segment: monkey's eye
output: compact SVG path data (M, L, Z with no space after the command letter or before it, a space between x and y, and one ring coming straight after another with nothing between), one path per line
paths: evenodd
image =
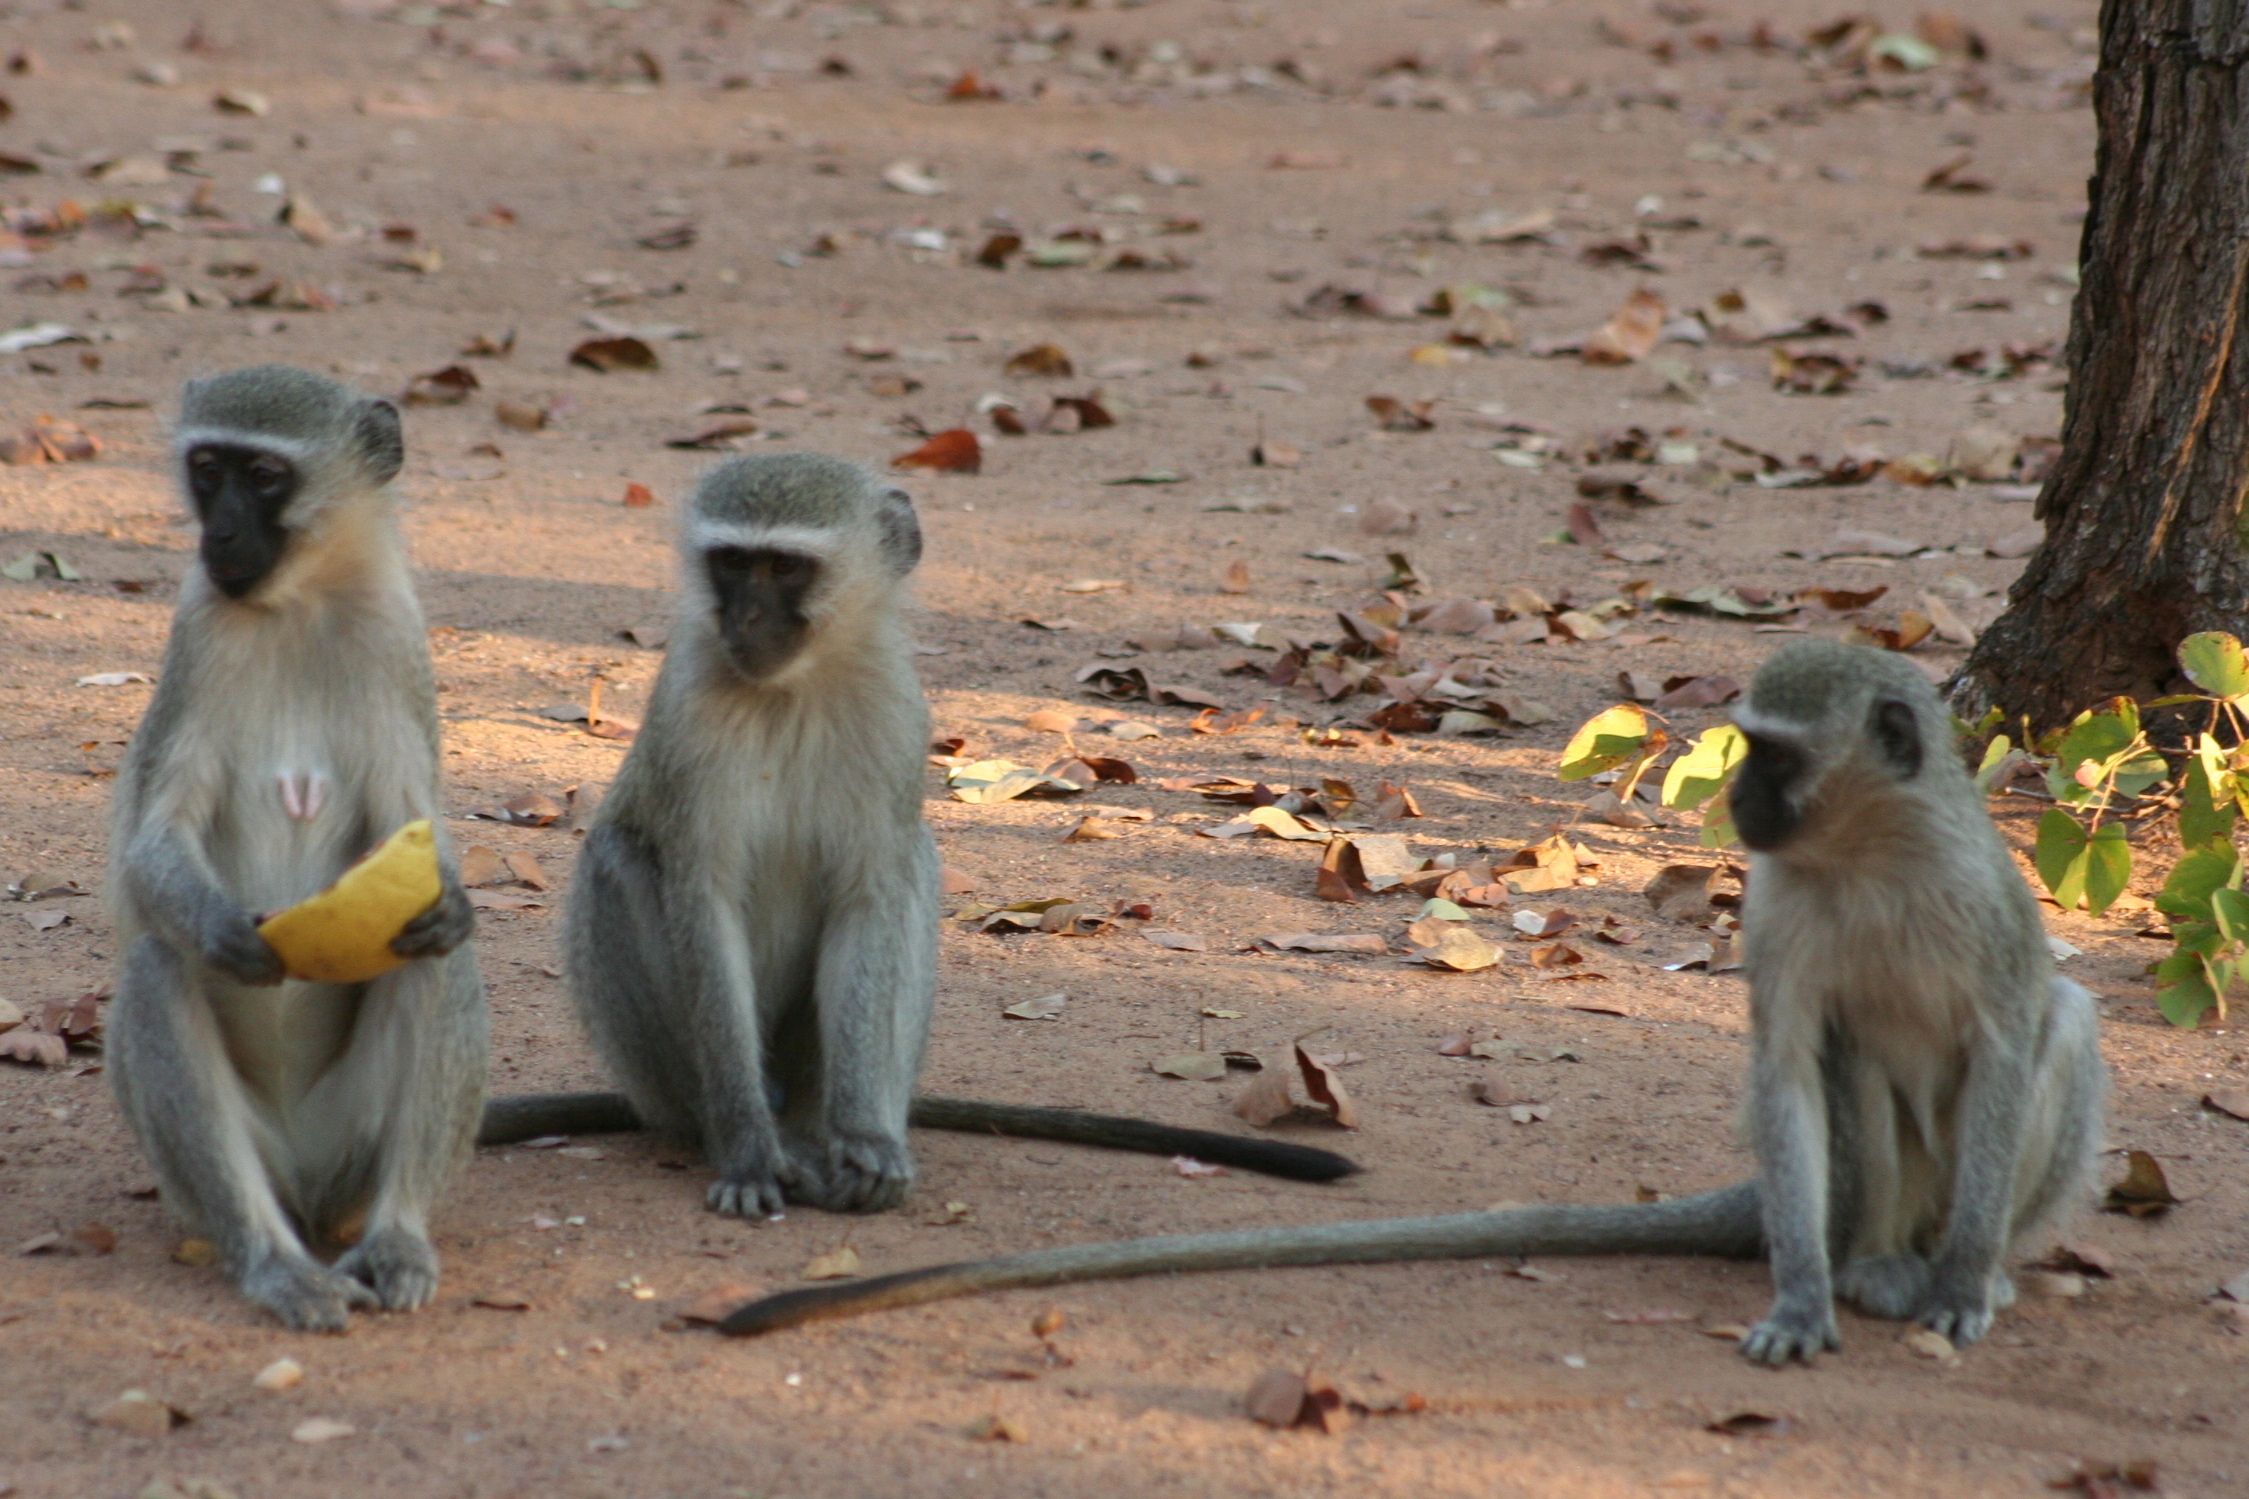
M197 481L208 482L217 478L220 470L220 462L216 455L205 449L197 449L190 454L188 462L191 477Z
M260 492L269 495L277 493L286 487L291 475L288 465L280 460L269 456L261 456L250 462L249 472L252 483Z
M804 559L784 554L778 554L770 558L767 565L771 577L777 580L788 581L802 576L808 565Z

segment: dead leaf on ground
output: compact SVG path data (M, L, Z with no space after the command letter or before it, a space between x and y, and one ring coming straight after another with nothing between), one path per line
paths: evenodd
M1389 395L1377 394L1365 397L1365 404L1384 430L1410 432L1429 431L1436 425L1431 414L1437 403L1433 400L1425 399L1408 402Z
M473 370L454 363L438 370L416 375L409 383L401 396L406 405L455 405L464 403L482 384Z
M2153 1459L2139 1459L2121 1463L2105 1461L2081 1461L2067 1476L2048 1482L2048 1489L2080 1495L2084 1499L2118 1499L2127 1492L2156 1493L2161 1492L2159 1464Z
M1731 1437L1762 1438L1779 1436L1787 1431L1791 1424L1789 1418L1745 1409L1714 1420L1705 1425L1704 1430ZM1730 1335L1730 1329L1709 1329L1712 1335Z
M1624 364L1638 361L1653 351L1660 339L1667 314L1667 306L1662 296L1651 288L1636 289L1600 327L1584 339L1580 356L1588 364Z
M801 1279L816 1280L856 1277L861 1271L861 1258L857 1250L848 1243L833 1250L816 1256L806 1264L800 1273Z
M2103 1211L2125 1213L2140 1219L2161 1215L2180 1202L2170 1190L2163 1169L2151 1153L2135 1149L2127 1153L2128 1171L2126 1178L2109 1188L2103 1202Z
M1706 921L1713 911L1712 892L1717 877L1721 872L1720 866L1707 866L1676 864L1662 867L1644 888L1643 893L1653 911L1666 920L1692 922Z
M1066 990L1019 1001L1002 1009L1003 1015L1021 1019L1058 1021L1062 1017L1067 999Z
M1163 1056L1151 1063L1151 1069L1158 1074L1191 1081L1211 1081L1224 1076L1227 1066L1223 1052L1199 1051Z
M2213 1090L2202 1095L2201 1103L2206 1107L2237 1119L2249 1120L2249 1089L2236 1088Z
M42 414L16 436L0 439L0 464L23 466L94 460L102 450L101 441L78 424Z
M1169 931L1145 930L1142 934L1144 939L1157 946L1168 950L1201 952L1211 950L1211 940L1201 935Z
M1004 366L1004 372L1013 376L1042 376L1066 378L1075 375L1075 366L1069 355L1056 344L1043 343L1028 347L1009 357Z
M1326 1378L1275 1368L1259 1376L1244 1397L1247 1415L1260 1423L1280 1429L1307 1427L1331 1436L1346 1429L1352 1417L1340 1392Z
M627 335L586 340L577 345L568 356L571 364L603 373L618 371L656 371L661 365L655 350L640 338Z
M726 1280L706 1290L676 1314L684 1321L701 1325L716 1325L744 1304L766 1293L764 1287Z
M1446 971L1467 973L1492 967L1502 962L1500 950L1471 930L1456 924L1448 924L1438 941L1432 945L1416 948L1411 955L1429 967Z
M971 1424L963 1433L972 1440L1002 1442L1017 1444L1027 1443L1030 1439L1028 1428L1014 1418L994 1413Z
M973 474L981 471L981 444L975 433L969 429L956 428L934 434L917 449L892 459L892 468Z
M480 1294L472 1298L470 1305L480 1308L513 1312L527 1312L533 1305L531 1299L516 1291L500 1290Z

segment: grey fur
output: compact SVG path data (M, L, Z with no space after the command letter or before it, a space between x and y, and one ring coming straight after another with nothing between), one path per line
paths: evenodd
M683 607L640 732L587 837L566 913L570 985L592 1037L642 1120L698 1142L719 1174L707 1197L714 1210L741 1215L777 1213L786 1198L841 1210L877 1210L901 1202L914 1174L905 1129L934 999L938 861L920 809L929 723L900 606L905 498L857 466L810 454L730 459L702 479L683 523ZM779 670L752 682L739 672L720 633L704 557L710 548L773 546L818 558L818 576L804 600L807 644Z
M1926 679L1896 655L1806 641L1782 648L1758 672L1738 721L1767 747L1736 784L1737 811L1770 792L1767 823L1788 832L1752 858L1744 914L1753 1020L1748 1120L1761 1165L1755 1180L1660 1205L1543 1208L1070 1247L783 1294L740 1308L723 1327L738 1335L990 1289L1179 1270L1479 1255L1645 1253L1769 1254L1777 1299L1742 1347L1750 1359L1775 1365L1837 1346L1835 1293L1878 1316L1915 1319L1965 1344L1979 1338L2014 1294L2001 1262L2009 1245L2076 1202L2099 1141L2106 1083L2092 996L2052 971L2039 913L1950 743L1949 718ZM1776 782L1770 766L1791 754L1794 775Z
M226 598L196 563L184 578L158 687L124 761L112 811L110 893L123 958L109 1021L108 1069L121 1109L154 1167L168 1208L215 1249L243 1293L298 1329L340 1330L353 1306L418 1307L434 1292L439 1265L426 1228L429 1207L476 1130L485 1070L486 1013L469 934L474 921L442 828L434 688L421 615L385 482L400 464L396 410L308 372L268 366L196 381L187 388L178 444L230 443L285 456L305 481L281 518L290 539L279 567L245 598ZM420 959L361 986L281 981L278 958L254 928L257 917L315 893L401 824L425 816L438 822L445 894L396 944Z

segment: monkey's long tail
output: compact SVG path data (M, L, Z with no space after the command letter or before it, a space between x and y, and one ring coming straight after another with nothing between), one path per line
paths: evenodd
M1134 1119L1070 1110L921 1095L913 1100L909 1123L921 1128L1045 1139L1161 1155L1186 1155L1205 1162L1304 1181L1330 1182L1359 1170L1355 1162L1334 1152L1302 1145L1162 1125ZM487 1101L477 1143L483 1145L511 1143L546 1135L636 1132L645 1127L629 1101L620 1093L506 1095Z
M1758 1188L1750 1181L1675 1201L1636 1205L1532 1207L1491 1212L1121 1241L1032 1252L1003 1258L943 1265L851 1283L788 1291L751 1302L730 1313L718 1330L729 1335L754 1336L806 1323L996 1290L1181 1271L1508 1255L1683 1254L1747 1258L1761 1253L1763 1240Z

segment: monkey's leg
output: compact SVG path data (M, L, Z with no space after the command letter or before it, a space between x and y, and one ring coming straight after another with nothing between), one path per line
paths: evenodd
M719 1174L705 1197L711 1209L731 1216L776 1216L783 1210L789 1163L781 1138L769 1089L751 949L739 913L713 892L666 892L666 930L673 943L673 968L688 1006L694 1051L688 1062L699 1086L698 1132L706 1156Z
M1836 1295L1872 1315L1900 1320L1910 1317L1925 1297L1930 1277L1928 1260L1914 1249L1917 1228L1936 1209L1927 1179L1935 1168L1916 1136L1909 1158L1901 1140L1900 1109L1886 1069L1862 1056L1845 1052L1837 1037L1828 1067L1831 1251Z
M2091 992L2058 975L2052 981L2055 1005L2034 1091L2035 1096L2018 1183L2018 1201L2011 1230L2019 1238L2068 1210L2083 1192L2098 1154L2103 1132L2107 1076L2100 1054L2098 1013Z
M1770 1033L1784 1024L1759 1016L1752 1035L1760 1053L1753 1061L1750 1114L1759 1160L1764 1229L1776 1293L1771 1309L1744 1340L1740 1351L1752 1361L1776 1365L1841 1347L1833 1306L1828 1240L1828 1121L1815 1058L1809 1055L1790 1056ZM1809 1014L1790 1018L1816 1022Z
M936 959L935 914L921 892L935 889L935 855L923 833L908 880L870 881L865 893L826 917L814 988L823 1063L819 1205L836 1211L879 1211L902 1203L915 1174L906 1135L913 1088L923 1058L934 995Z
M371 1288L386 1310L411 1310L428 1302L439 1283L439 1260L428 1233L428 1210L469 1145L480 1114L486 1067L488 1016L472 952L456 951L446 957L418 962L371 982L364 995L350 1053L307 1100L307 1108L330 1107L365 1132L364 1145L374 1149L372 1202L360 1239L334 1266Z
M1951 1200L1943 1239L1932 1259L1930 1286L1915 1318L1960 1346L1979 1340L1988 1330L1998 1305L2013 1300L2001 1261L2010 1240L2033 1079L2036 1041L2016 1027L1994 1024L1971 1049L1955 1125L1956 1154Z
M108 1063L120 1103L154 1169L172 1212L210 1241L243 1294L299 1330L342 1331L353 1306L373 1305L376 1296L357 1281L319 1265L308 1253L275 1192L249 1098L234 1068L196 971L159 938L143 935L126 955L109 1016Z

